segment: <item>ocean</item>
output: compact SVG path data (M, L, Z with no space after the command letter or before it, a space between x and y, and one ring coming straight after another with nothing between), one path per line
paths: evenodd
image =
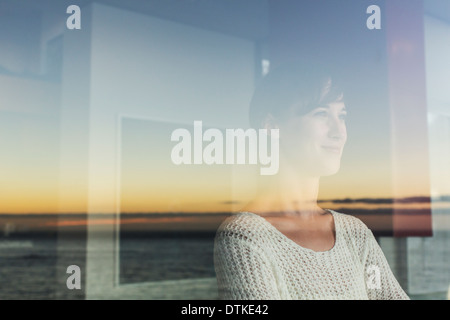
M9 238L0 240L0 300L59 299L71 298L69 294L65 297L64 292L68 291L58 279L57 268L62 251L65 257L70 257L69 261L73 261L83 269L86 261L86 250L82 249L83 243L66 242L66 247L58 246L57 238L49 236L23 237ZM119 257L120 275L119 280L121 285L128 285L169 280L215 278L213 259L213 236L191 236L174 237L163 236L141 237L122 237L120 243ZM214 298L215 293L209 294L205 299ZM83 298L82 294L75 297Z
M0 300L13 299L53 299L56 276L56 263L57 259L56 252L56 241L47 237L39 239L32 239L22 237L18 239L14 238L3 239L0 243Z
M19 236L11 235L0 239L0 300L61 299L85 299L83 289L77 294L72 294L61 281L61 261L77 264L84 270L86 266L86 242L77 240L58 242L56 235L23 235ZM119 263L119 285L138 286L143 283L156 283L171 280L200 279L215 279L213 258L214 246L214 233L188 234L154 234L150 236L122 235L120 239L120 248L117 252ZM447 299L447 293L442 290L433 293L433 288L443 287L437 284L444 279L444 287L449 284L449 239L448 232L434 234L432 238L414 238L410 240L408 272L412 278L409 286L418 292L414 295L410 295L412 299ZM217 292L212 290L199 299L217 299ZM198 283L192 282L191 292L196 292ZM384 254L389 254L389 246ZM97 252L100 260L102 252ZM393 250L399 250L397 245Z

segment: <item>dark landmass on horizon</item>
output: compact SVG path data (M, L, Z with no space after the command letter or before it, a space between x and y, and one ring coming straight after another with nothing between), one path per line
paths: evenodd
M20 236L54 236L58 234L85 234L87 230L87 223L91 223L96 233L100 234L104 232L109 233L114 230L111 226L120 222L120 236L156 237L180 235L193 236L203 236L215 234L216 230L225 219L235 213L227 212L193 213L176 212L172 213L133 213L111 214L94 214L78 213L56 214L0 214L0 239L9 239ZM343 206L332 210L358 217L371 229L376 236L393 236L393 219L394 213L392 209L370 209L348 208ZM404 216L429 216L430 209L402 209L395 211L395 215Z

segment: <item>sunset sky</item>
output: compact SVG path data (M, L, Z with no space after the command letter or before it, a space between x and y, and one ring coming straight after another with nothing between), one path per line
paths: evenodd
M269 58L264 50L255 52L255 43L246 38L130 12L125 15L118 8L96 5L88 12L93 16L92 23L77 33L68 34L65 40L62 82L50 82L14 75L0 75L0 213L145 212L222 212L237 210L253 197L255 190L255 173L260 166L232 165L174 165L169 157L175 143L170 141L171 131L181 127L191 129L194 120L203 120L206 126L220 129L245 127L248 123L248 107L253 91L261 76L255 57ZM313 58L316 52L330 51L331 56L342 63L351 88L346 96L348 139L343 155L341 169L337 175L321 178L319 200L370 198L415 197L431 195L427 146L413 154L407 153L417 141L423 141L427 129L410 128L416 117L426 122L426 109L422 106L419 113L398 114L393 128L392 110L395 106L392 99L392 85L388 67L397 52L413 48L401 42L388 43L385 29L370 33L363 23L367 16L362 6L350 6L347 19L343 19L330 8L319 17L308 17L308 9L300 12L296 31L265 45L272 45L273 56L292 40L297 41L298 46L293 45L292 52L305 59ZM0 56L0 62L7 66L12 64L10 56ZM403 140L393 140L393 133L399 131ZM21 48L31 48L31 44L24 40ZM450 193L448 189L440 188L440 195ZM358 202L350 205L368 207L366 203ZM328 21L334 28L330 29L322 21ZM14 35L4 41L14 43ZM413 85L420 88L423 78ZM393 163L400 156L403 162ZM313 38L309 30L316 30Z
M122 212L226 212L232 209L237 209L254 195L259 169L259 165L174 165L170 158L171 149L176 143L170 141L170 132L181 125L128 118L123 120L121 146L120 187L120 207ZM2 213L49 213L58 212L58 186L57 137L52 134L56 132L50 121L37 118L32 120L42 123L42 127L30 126L28 120L5 116L1 119L2 165L5 169L1 177L2 181L0 185L1 209ZM358 143L366 149L362 151L357 150L357 138L350 134L348 145L345 149L340 172L335 175L321 179L320 199L325 200L353 198L392 198L391 165L386 157L379 157L378 150L389 149L381 142L369 145ZM78 178L74 171L70 212L83 212L84 201L81 187L77 190ZM426 195L426 190L421 190L411 183L409 189L404 189L404 197L419 196ZM363 203L358 203L350 206L373 207ZM14 131L16 143L9 142Z

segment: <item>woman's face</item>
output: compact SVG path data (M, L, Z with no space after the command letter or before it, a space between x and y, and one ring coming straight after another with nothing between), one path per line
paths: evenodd
M323 176L335 174L339 170L342 151L347 139L347 135L345 119L346 115L345 104L342 102L334 102L322 107L318 107L301 116L297 115L293 110L287 121L280 126L280 149L286 156L291 165L297 170L302 173L309 176Z

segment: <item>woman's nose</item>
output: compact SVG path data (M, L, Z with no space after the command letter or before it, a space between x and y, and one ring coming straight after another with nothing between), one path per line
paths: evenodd
M334 117L330 117L329 120L329 134L328 132L329 137L335 140L344 140L346 137L346 127L345 122L338 117Z

